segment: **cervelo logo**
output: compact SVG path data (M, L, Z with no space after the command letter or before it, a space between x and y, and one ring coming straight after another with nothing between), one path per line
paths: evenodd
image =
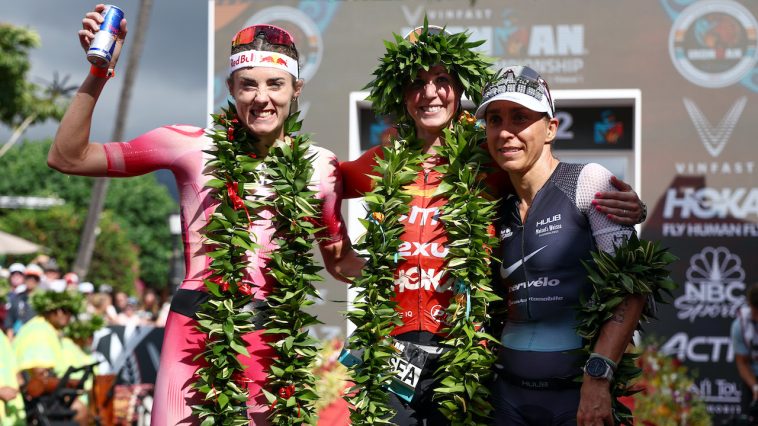
M741 258L725 247L706 247L690 258L690 265L686 273L686 279L684 289L684 294L677 298L674 303L678 318L692 322L699 318L734 318L744 301L745 280L745 272L741 265Z
M509 292L514 292L528 288L533 287L554 287L560 285L560 280L556 279L551 279L546 276L544 276L537 279L514 284L509 287Z
M695 336L691 337L685 332L674 333L661 347L661 352L668 355L674 355L682 361L688 361L699 363L722 362L720 361L731 362L734 360L734 351L729 336Z
M758 60L758 41L756 33L758 26L756 19L748 9L739 3L732 0L706 0L694 2L683 10L673 23L669 37L669 52L673 63L678 72L689 81L701 87L714 88L726 87L742 80L748 73L752 72Z
M736 101L718 124L714 127L692 99L683 98L684 105L704 146L710 155L715 158L720 155L727 143L747 103L747 97L743 96Z
M680 218L685 219L692 217L704 219L733 217L739 219L746 219L749 215L758 216L758 188L696 188L686 187L681 189L671 188L667 190L664 204L663 215L664 219ZM678 216L674 215L678 211Z
M425 269L421 269L417 267L400 270L397 277L394 282L397 293L402 293L408 290L421 290L428 291L433 290L439 293L450 291L453 279L449 277L444 282L440 282L446 274L444 270L437 271L433 268Z

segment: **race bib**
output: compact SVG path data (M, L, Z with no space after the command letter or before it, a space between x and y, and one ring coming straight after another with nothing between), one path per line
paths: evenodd
M396 348L398 352L396 356L392 357L390 362L393 369L394 376L389 386L389 390L405 401L410 402L412 399L419 381L423 368L427 361L428 357L428 353L414 344L398 341L391 338L391 344ZM338 360L345 366L350 367L361 363L363 350L358 350L343 348Z

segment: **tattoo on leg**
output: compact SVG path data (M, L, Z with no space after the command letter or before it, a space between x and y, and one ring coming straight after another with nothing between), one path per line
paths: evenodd
M612 320L615 322L619 323L623 323L625 318L626 311L628 307L628 301L624 300L617 308L613 315Z

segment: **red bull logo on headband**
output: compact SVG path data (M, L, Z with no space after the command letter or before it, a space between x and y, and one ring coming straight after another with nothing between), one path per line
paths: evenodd
M286 55L277 52L261 51L243 51L230 56L229 75L238 69L242 68L257 67L268 67L280 69L288 72L297 78L299 77L298 64L296 60Z
M261 62L259 63L269 63L281 65L286 67L288 64L285 58L279 55L270 55L266 56L262 56L259 61Z

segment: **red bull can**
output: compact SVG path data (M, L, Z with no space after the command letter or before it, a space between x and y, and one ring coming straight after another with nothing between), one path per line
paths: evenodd
M88 60L94 65L101 68L107 67L111 60L115 47L117 38L120 32L120 23L124 16L124 12L119 7L112 5L106 5L103 14L104 20L91 43L87 53Z

